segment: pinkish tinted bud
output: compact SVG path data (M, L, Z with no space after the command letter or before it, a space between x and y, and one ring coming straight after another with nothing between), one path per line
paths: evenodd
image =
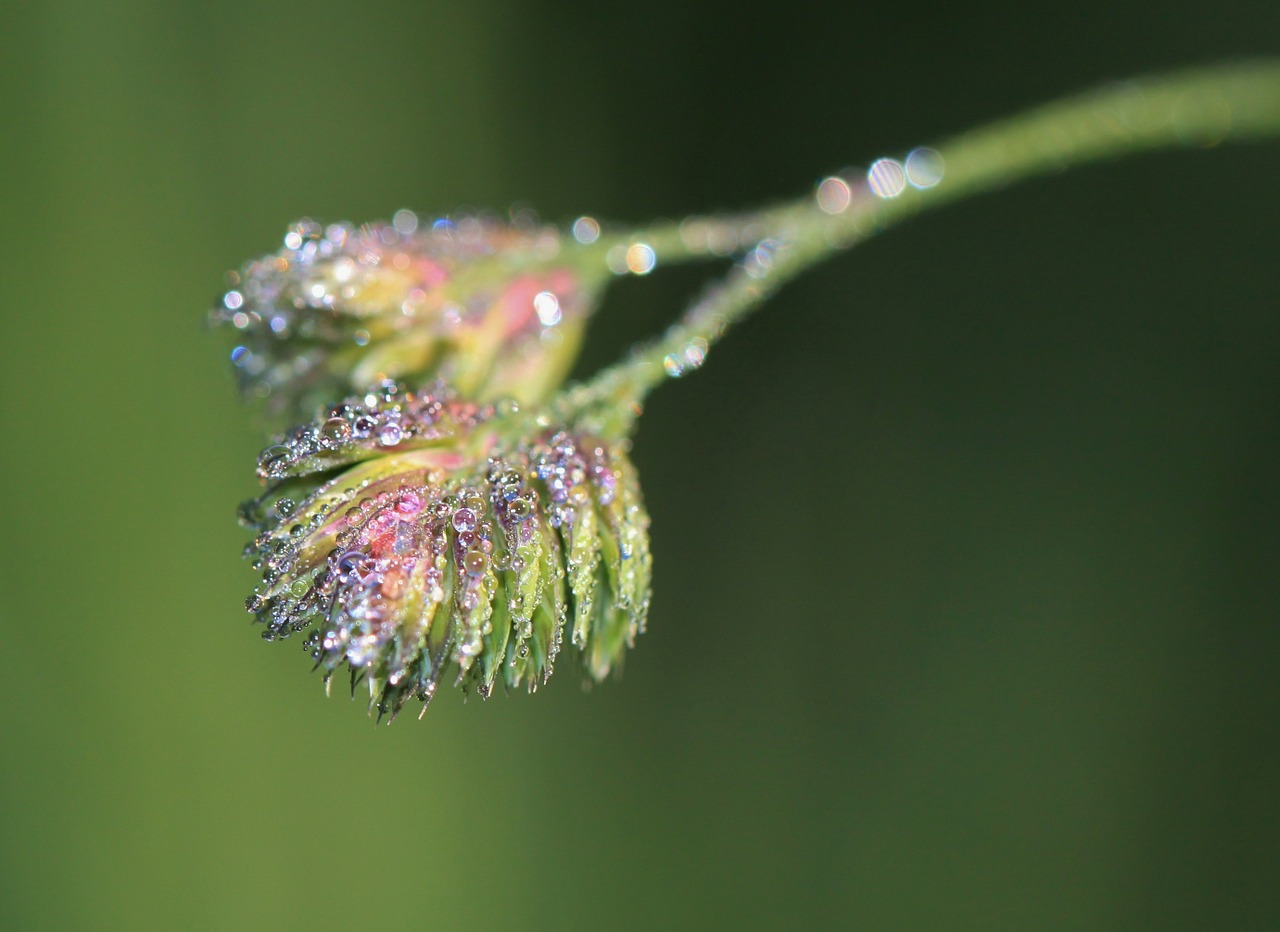
M583 326L610 272L595 248L543 226L503 223L483 217L445 218L423 224L409 211L399 211L392 223L322 225L304 219L287 230L281 250L252 262L231 276L231 286L210 314L213 322L232 331L237 342L230 356L244 394L264 398L269 412L297 419L310 417L318 405L354 391L363 392L390 378L418 383L440 378L479 401L508 397L522 403L539 402L561 383L576 356Z
M272 641L310 629L305 646L328 677L344 666L369 681L371 700L380 712L396 713L409 699L430 700L439 681L451 678L488 696L495 683L534 688L550 676L566 630L592 678L605 678L642 629L649 602L648 519L625 443L607 444L572 432L540 429L524 434L530 423L511 411L467 402L440 386L417 393L386 385L383 391L336 406L323 419L285 435L259 462L268 492L242 509L242 519L260 532L247 551L264 578L248 605ZM383 429L396 424L396 443L383 444Z

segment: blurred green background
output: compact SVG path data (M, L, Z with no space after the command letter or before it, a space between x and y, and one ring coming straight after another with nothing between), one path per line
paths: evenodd
M263 929L454 928L1264 929L1280 927L1280 390L1277 238L1280 144L1156 155L1037 181L911 222L792 285L714 354L706 370L655 395L635 449L653 519L656 594L649 626L620 679L585 694L568 665L545 691L481 702L442 692L423 721L376 728L345 697L327 700L296 642L266 647L240 607L252 584L234 517L261 442L226 373L225 342L201 329L224 270L275 247L286 223L302 215L353 220L527 202L557 222L588 212L624 223L793 197L824 175L1100 81L1151 70L1280 51L1280 8L1273 1L903 5L785 4L777 8L488 0L454 4L123 0L9 5L0 68L3 346L0 473L9 492L0 587L0 927L8 929ZM677 270L617 286L597 321L581 370L586 373L676 314L706 270Z

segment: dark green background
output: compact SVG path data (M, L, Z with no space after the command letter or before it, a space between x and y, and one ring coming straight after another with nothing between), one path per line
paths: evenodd
M674 0L643 4L122 2L10 4L0 59L4 540L0 576L0 927L17 929L734 928L984 929L1259 929L1280 926L1280 491L1280 322L1276 247L1280 144L1161 154L1041 180L922 218L830 263L787 290L715 352L706 370L655 395L635 447L653 520L656 582L649 632L628 659L625 678L584 694L568 665L544 693L469 703L442 693L425 719L377 729L345 698L327 700L296 643L265 647L240 608L251 584L233 506L250 492L258 438L225 373L223 342L201 330L224 270L274 247L287 222L301 215L368 220L409 205L424 213L526 201L557 222L588 212L626 223L796 196L821 176L1100 81L1163 68L1280 51L1280 5L1267 1L1034 4L694 6ZM620 285L597 320L584 373L674 316L703 273L682 270Z

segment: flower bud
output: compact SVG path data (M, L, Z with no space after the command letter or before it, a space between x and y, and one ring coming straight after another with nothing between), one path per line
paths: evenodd
M587 247L553 229L470 216L421 224L413 213L400 210L391 224L321 226L306 219L288 229L281 250L252 262L230 276L231 286L211 313L212 322L232 329L237 342L230 356L243 393L265 399L268 412L298 419L310 418L319 404L355 391L363 392L390 378L418 384L440 378L476 400L510 397L525 404L540 401L562 382L576 355L584 323L608 277L607 265Z
M495 683L534 688L550 676L566 630L592 678L604 679L645 624L650 582L648 519L625 443L606 443L568 431L539 429L532 437L518 435L527 423L507 406L476 405L439 386L417 393L390 386L332 408L324 419L286 434L258 463L268 492L242 508L242 520L261 531L247 549L263 582L246 606L265 625L264 638L277 640L310 628L305 645L328 679L340 666L368 679L372 705L394 716L411 697L428 702L442 678L489 695Z

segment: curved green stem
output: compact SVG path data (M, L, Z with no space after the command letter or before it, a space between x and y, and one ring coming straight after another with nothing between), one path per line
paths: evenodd
M614 240L613 246L642 243L651 247L659 263L735 253L745 256L724 280L699 299L660 338L634 349L625 359L585 382L562 390L550 407L560 418L610 436L626 434L649 391L670 376L678 376L701 365L709 348L736 322L757 308L779 287L813 265L918 212L1031 176L1114 156L1180 145L1204 145L1280 134L1280 61L1265 62L1200 69L1115 85L1060 101L958 136L926 152L941 159L942 178L903 172L901 163L887 164L887 177L874 186L864 179L829 179L819 198L805 197L765 211L733 217L694 218Z

